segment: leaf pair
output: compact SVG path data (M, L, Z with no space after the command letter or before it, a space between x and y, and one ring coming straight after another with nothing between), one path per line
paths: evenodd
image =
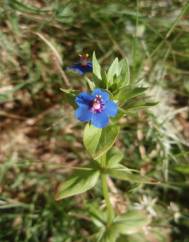
M155 180L146 176L145 177L138 175L140 174L133 173L133 170L116 163L120 163L120 157L112 156L109 162L105 168L101 166L102 165L94 161L93 162L91 166L85 167L78 169L74 172L72 176L69 177L67 181L63 182L59 187L56 198L58 200L62 199L83 193L93 188L97 183L100 175L103 173L115 178L128 181L132 183L138 183L142 184L143 183L152 184L157 183Z

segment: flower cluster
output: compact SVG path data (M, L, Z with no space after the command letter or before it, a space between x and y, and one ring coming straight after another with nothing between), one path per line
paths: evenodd
M91 124L98 128L103 128L107 126L109 122L109 117L114 117L117 113L118 109L117 105L114 101L110 100L109 95L107 92L97 88L90 94L86 92L83 92L79 94L76 98L76 102L78 106L77 111L76 109L75 114L76 118L83 122L91 122Z

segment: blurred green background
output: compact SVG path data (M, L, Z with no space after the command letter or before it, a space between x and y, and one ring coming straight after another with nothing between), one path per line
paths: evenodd
M189 2L182 0L106 0L19 0L0 0L0 128L1 132L0 145L0 242L83 242L92 241L92 235L98 231L91 219L97 204L103 206L100 184L94 191L58 202L53 199L58 183L68 177L73 167L87 163L91 159L84 151L82 140L83 125L74 119L72 107L64 103L60 88L66 88L66 80L73 87L81 90L86 84L83 78L64 71L66 66L78 61L78 54L87 53L91 56L94 49L102 65L106 68L115 57L128 57L131 70L131 78L139 82L143 81L149 88L148 94L152 100L160 102L157 106L128 116L123 120L123 129L119 140L116 145L124 151L125 155L124 163L129 167L138 169L142 175L149 174L160 180L161 184L154 186L138 186L123 182L111 181L111 195L114 206L118 213L126 211L129 206L136 206L148 211L152 219L151 225L138 237L124 239L130 242L189 242L189 161L188 157L189 137Z

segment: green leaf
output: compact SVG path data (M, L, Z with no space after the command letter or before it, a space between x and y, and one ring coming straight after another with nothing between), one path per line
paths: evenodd
M87 77L85 77L86 82L87 82L89 87L91 91L94 89L95 89L95 85L94 81L92 81Z
M104 89L108 89L108 83L109 85L108 81L107 74L104 70L101 70L101 75L102 81L101 79L98 85L99 87Z
M133 98L143 94L146 90L147 88L140 87L134 88L129 87L131 86L127 86L120 88L117 92L117 93L114 97L115 100L119 100L118 101L120 105L120 106L126 103L126 101Z
M97 204L90 203L88 204L87 205L87 209L93 222L97 227L101 228L105 226L106 225L107 217L107 212L104 210L99 210L99 206L98 208Z
M113 224L114 229L118 231L119 231L120 234L128 235L130 234L134 234L140 231L143 227L148 225L150 223L150 219L147 216L145 212L141 211L134 210L132 211L128 211L127 213L116 218Z
M83 193L92 188L96 185L97 182L99 177L99 173L98 169L92 168L81 168L74 172L74 174L66 181L62 183L59 187L58 191L56 195L56 200L60 200L71 196Z
M149 108L158 104L158 102L148 102L144 100L134 100L133 102L133 100L125 104L123 108L126 112L129 111L142 109L147 108Z
M110 66L110 67L108 71L107 76L108 82L112 83L114 78L114 76L118 76L119 74L119 61L117 57L112 63Z
M111 226L106 228L101 229L101 230L98 237L97 242L116 242L116 241L119 236L119 232L115 227Z
M96 56L95 52L93 52L92 63L93 67L93 71L94 75L96 75L99 79L103 79L101 77L101 68L99 63L97 59L96 60Z
M151 178L146 176L142 176L138 174L136 174L136 171L128 168L122 165L118 165L112 168L107 168L107 171L106 169L107 174L113 177L114 178L121 179L119 180L124 180L128 181L132 183L139 183L154 184L159 183L153 178Z
M108 151L106 159L107 161L107 166L110 168L112 168L118 165L118 163L122 160L124 156L122 152L117 148L112 148L112 149Z
M126 86L130 84L130 71L128 62L127 58L124 58L124 59L120 61L120 86L124 87L125 86Z
M95 86L99 88L106 89L106 80L103 75L105 75L103 73L105 72L101 71L101 74L102 80L98 78L98 77L94 75L92 80L95 84Z
M126 90L127 96L127 100L138 96L143 94L147 89L148 88L140 87L136 87L138 88L131 89L127 91Z
M119 131L119 127L118 127L115 125L110 125L102 129L97 128L91 125L87 124L84 131L84 139L83 137L84 144L87 150L91 155L94 158L92 159L97 159L109 150L113 145L118 135Z

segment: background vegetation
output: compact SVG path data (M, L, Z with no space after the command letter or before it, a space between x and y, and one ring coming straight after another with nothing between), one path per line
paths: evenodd
M152 175L162 182L158 185L132 186L128 183L117 182L110 180L111 199L118 212L126 211L130 205L146 210L153 219L152 226L144 229L142 237L128 238L128 241L173 242L189 242L189 207L189 163L188 156L189 134L189 1L179 0L140 0L136 1L126 0L73 0L5 0L0 3L0 128L1 132L0 145L0 242L79 242L92 241L89 237L97 231L96 226L89 219L94 216L96 205L102 196L100 188L86 194L58 202L53 199L58 184L68 176L73 168L81 163L87 163L89 156L84 153L81 136L84 125L74 119L72 108L64 103L60 89L69 85L79 89L84 82L83 78L64 71L65 67L78 60L78 54L95 51L105 67L116 57L128 57L131 69L131 79L138 81L143 80L150 89L149 94L153 101L160 101L156 107L129 116L123 120L123 131L117 144L125 153L124 163L129 167L139 169L142 174Z

